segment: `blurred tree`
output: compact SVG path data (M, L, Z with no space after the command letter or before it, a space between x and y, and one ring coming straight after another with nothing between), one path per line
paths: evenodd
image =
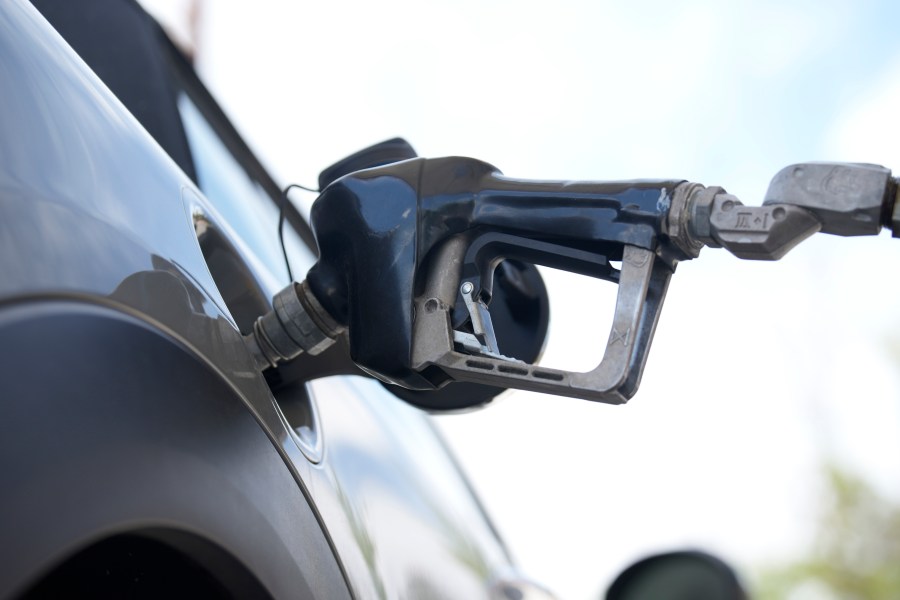
M755 597L761 600L831 600L894 600L900 597L900 505L882 496L862 479L833 464L825 466L826 499L819 517L817 530L809 556L787 566L764 570L757 579Z

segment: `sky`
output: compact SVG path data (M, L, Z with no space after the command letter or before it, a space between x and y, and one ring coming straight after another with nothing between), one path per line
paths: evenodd
M900 170L900 40L895 31L900 5L887 1L590 1L324 2L218 0L204 3L196 39L198 72L278 181L315 184L319 170L363 147L394 136L404 136L424 156L466 155L489 161L510 177L609 180L675 177L723 187L749 205L761 204L770 178L785 165L812 160L871 162ZM900 316L898 310L900 244L887 236L847 239L817 234L776 264L740 261L723 250L705 249L697 260L680 264L673 279L639 392L622 408L520 392L506 394L484 410L437 418L522 569L566 598L595 598L622 567L648 552L698 546L721 555L748 577L762 566L784 563L808 548L822 494L821 466L832 460L866 477L881 493L900 499ZM544 363L575 370L592 368L604 348L616 290L564 274L544 272L551 294L551 332ZM178 15L184 0L147 0L160 15ZM297 196L305 207L315 198Z

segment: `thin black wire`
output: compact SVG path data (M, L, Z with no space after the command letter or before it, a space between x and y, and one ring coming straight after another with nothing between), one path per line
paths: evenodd
M284 232L285 210L288 203L288 193L292 188L296 188L315 193L319 193L319 190L293 183L286 186L282 192L279 207L278 234L290 282L294 280L293 275L284 240Z

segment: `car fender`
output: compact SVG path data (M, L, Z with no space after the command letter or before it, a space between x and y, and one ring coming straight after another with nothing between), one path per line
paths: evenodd
M237 389L208 361L165 330L115 306L70 298L46 298L8 302L0 307L0 334L4 347L0 368L0 452L4 492L0 496L0 547L0 597L21 592L69 556L99 540L121 533L157 530L185 531L214 544L232 557L274 597L349 597L347 584L325 534L277 448L259 424ZM211 573L226 587L238 580L233 572Z

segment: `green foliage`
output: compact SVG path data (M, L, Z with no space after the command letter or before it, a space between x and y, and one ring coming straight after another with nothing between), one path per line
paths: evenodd
M808 556L791 565L763 572L757 581L755 597L761 600L789 600L793 597L851 600L894 600L900 597L900 505L883 497L862 479L833 465L825 467L826 499L818 523L813 546Z

